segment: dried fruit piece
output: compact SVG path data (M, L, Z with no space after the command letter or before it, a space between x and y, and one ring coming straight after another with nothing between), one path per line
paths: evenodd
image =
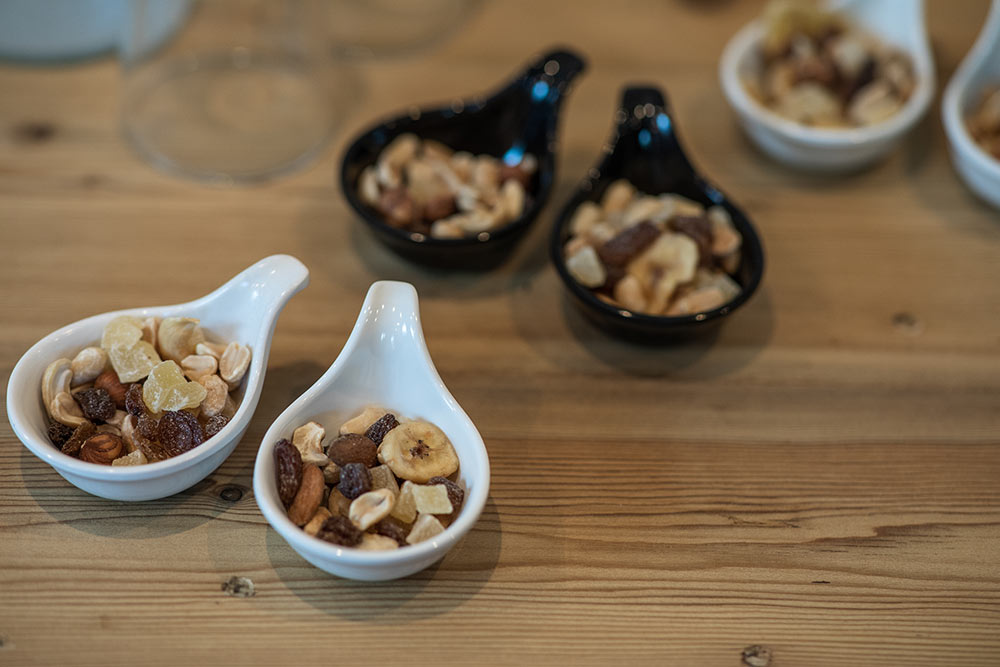
M96 426L90 422L85 422L74 430L72 435L62 446L61 451L65 454L73 456L77 455L85 441L96 433Z
M414 489L416 485L412 482L406 481L401 488L400 493L395 504L390 512L391 516L405 523L412 523L416 517L417 513L415 504Z
M621 231L597 249L598 256L603 263L609 266L624 266L650 246L661 234L659 228L653 223L645 221Z
M393 492L394 495L398 496L400 491L398 483L394 474L388 466L383 464L369 469L369 473L371 476L373 489L385 488Z
M103 389L95 388L79 391L75 394L75 398L79 405L83 413L84 417L93 422L104 422L114 417L115 413L115 405L107 391Z
M367 492L354 499L350 506L348 515L351 521L362 530L366 530L371 526L389 515L395 500L395 496L390 490L382 488Z
M279 497L284 505L288 507L296 496L302 480L302 460L299 451L286 439L281 439L274 448L274 458L275 474Z
M390 516L377 523L373 528L374 532L377 534L388 537L396 541L399 546L406 546L406 538L410 529L396 519Z
M430 479L428 484L433 485L440 485L446 487L448 498L456 513L463 505L465 492L457 483L447 478L438 476Z
M444 532L444 527L441 523L435 516L429 514L425 514L420 516L414 524L406 539L407 543L412 545L424 541L428 540Z
M107 370L100 374L94 381L94 387L105 390L109 395L117 408L121 409L125 408L125 399L128 387L120 382L118 377L114 370Z
M161 443L144 438L139 433L134 433L135 446L140 450L150 463L154 463L168 459L171 455Z
M712 262L712 253L713 241L712 224L706 216L677 216L670 220L668 227L672 230L690 237L696 243L699 256L699 266L709 266Z
M109 359L121 382L125 383L137 381L145 377L155 364L160 363L160 357L151 343L142 340L142 322L135 317L123 316L114 319L106 325L102 335L101 346L108 354Z
M223 415L219 414L209 418L206 422L204 428L206 440L213 437L225 427L229 423L229 419Z
M376 551L393 550L399 548L399 544L392 538L376 534L366 533L362 537L362 542L356 547L361 550Z
M195 417L185 411L166 411L160 419L157 428L157 440L171 457L180 455L201 444L204 440L204 434L200 424Z
M137 449L128 454L115 459L112 462L112 466L129 466L144 465L148 462L145 456L141 450Z
M382 441L387 433L400 424L394 415L390 413L386 413L377 420L365 431L364 435L373 442L376 446L381 445Z
M131 415L137 417L147 413L148 409L143 399L143 388L141 384L136 383L128 386L125 394L124 407L127 412Z
M178 365L174 362L168 360L158 364L151 370L147 379L143 386L143 400L150 411L157 413L168 411L176 411L199 407L201 403L207 396L207 391L204 386L196 382L188 382L184 377Z
M75 430L67 425L57 422L49 423L48 432L48 436L54 445L61 448L72 436Z
M447 489L442 485L414 485L412 491L415 506L418 513L423 514L449 514L453 511L453 507L448 497Z
M150 440L156 440L157 436L158 420L147 413L145 413L136 418L134 429L137 433Z
M157 333L159 349L165 360L171 360L180 364L184 358L195 353L195 349L198 343L204 342L204 334L199 326L199 320L193 318L169 317L163 319L159 326Z
M318 467L312 464L303 465L301 484L292 502L288 508L288 518L299 527L305 525L315 513L321 504L325 485L322 472Z
M109 465L124 452L124 444L120 436L109 433L97 433L86 440L80 448L79 456L81 460L96 464Z
M341 467L340 478L337 488L346 498L353 500L372 489L371 477L367 468L362 463L350 462Z
M459 463L457 455L447 436L435 425L425 421L414 421L402 424L392 430L386 435L378 452L378 459L389 466L392 471L400 478L423 483L435 476L448 476L458 469Z
M378 448L374 442L366 436L357 434L347 434L336 438L328 445L326 455L330 460L342 467L350 463L360 463L367 468L375 464Z
M363 538L363 534L348 518L334 515L325 520L316 535L320 539L341 546L353 547L359 544Z
M77 386L94 381L103 372L108 360L108 354L100 347L92 346L83 349L75 356L71 363L72 375L72 386Z

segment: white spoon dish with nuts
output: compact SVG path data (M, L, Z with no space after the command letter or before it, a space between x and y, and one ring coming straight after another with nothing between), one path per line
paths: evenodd
M886 155L927 112L935 87L934 64L924 24L924 0L834 0L822 4L811 0L773 0L764 16L747 25L730 40L723 52L718 70L724 94L748 136L763 151L786 165L822 171L843 171L862 167Z
M8 382L7 409L12 428L27 448L82 491L110 499L134 501L166 497L192 486L216 469L235 448L249 424L261 392L270 345L278 315L287 301L308 283L308 270L296 258L277 254L256 263L207 296L185 304L127 310L97 315L59 329L35 344L17 363Z
M386 580L408 576L441 559L476 523L488 497L490 477L488 456L480 433L441 381L428 353L421 328L416 290L407 283L383 281L372 284L353 330L340 355L319 380L288 407L268 429L259 448L253 478L254 495L265 518L284 540L307 561L328 573L357 580Z

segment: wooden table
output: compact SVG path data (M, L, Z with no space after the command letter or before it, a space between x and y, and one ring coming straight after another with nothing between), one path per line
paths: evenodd
M266 254L290 252L311 267L312 282L279 319L263 395L251 428L230 459L203 483L170 499L134 505L105 501L76 490L22 447L4 420L0 436L0 665L387 664L589 664L740 665L749 646L767 647L771 665L997 665L1000 654L1000 216L968 193L951 168L937 107L889 160L861 174L834 178L811 176L777 166L754 150L739 132L717 84L716 61L727 38L761 8L755 2L685 1L568 4L532 1L486 3L457 34L415 56L357 64L344 99L352 104L334 143L310 169L263 187L210 188L160 174L138 160L119 136L116 115L119 70L110 60L57 69L0 66L0 366L5 376L30 344L60 325L110 309L194 299ZM383 277L411 281L420 292L428 345L444 380L478 425L490 450L494 483L484 513L472 533L437 566L404 580L370 585L330 577L300 559L262 519L250 490L254 454L268 424L338 355L369 283ZM639 81L667 86L691 156L757 220L769 259L763 287L714 339L661 350L618 342L592 329L573 311L547 258L546 241L554 212L599 153L622 84ZM574 45L589 55L591 66L564 107L558 189L532 233L506 266L486 274L453 274L412 267L383 248L354 220L333 180L346 139L377 115L490 87L553 42ZM985 0L933 0L928 11L941 82L947 81L985 16ZM224 585L233 575L253 580L255 597L227 596Z

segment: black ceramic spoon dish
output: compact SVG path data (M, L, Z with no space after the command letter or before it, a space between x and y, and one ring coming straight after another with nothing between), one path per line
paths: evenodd
M552 234L550 248L552 260L574 301L591 321L614 334L656 342L668 342L708 331L748 300L757 288L762 278L764 259L760 237L745 214L717 188L697 173L683 151L676 133L676 123L660 90L652 87L630 87L624 91L619 109L615 113L615 128L604 156L590 172L574 195L560 212ZM569 275L563 256L563 247L570 237L569 224L575 210L583 201L599 202L606 188L617 179L627 179L641 192L652 195L675 193L709 207L718 204L726 209L742 238L740 267L733 278L741 287L741 293L730 302L712 311L684 316L659 316L637 313L604 302Z
M540 57L509 83L491 95L460 101L438 108L408 112L367 129L347 149L341 164L341 187L349 204L381 241L399 254L415 261L441 267L488 268L502 261L535 219L551 194L555 172L555 149L559 110L573 79L587 67L581 56L568 50L554 50ZM391 226L385 223L380 213L362 202L358 193L358 179L365 168L374 164L379 154L394 138L403 133L412 133L423 139L438 140L453 149L494 156L509 164L517 164L526 153L537 157L538 167L528 186L525 210L519 218L494 230L463 239L441 239Z

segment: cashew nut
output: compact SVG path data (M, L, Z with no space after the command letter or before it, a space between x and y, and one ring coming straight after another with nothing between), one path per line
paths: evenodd
M227 346L219 361L219 375L229 386L230 390L236 389L240 384L249 366L251 358L251 351L249 347L234 341Z
M58 422L75 428L87 422L83 415L79 405L69 392L59 392L54 397L48 407L50 416Z
M92 346L85 348L78 353L71 362L72 376L71 386L76 386L94 381L103 371L108 361L107 352L101 348Z
M73 374L70 358L60 358L50 363L43 375L41 386L42 399L46 409L53 418L51 407L56 395L60 393L70 393Z
M184 358L194 353L197 344L204 341L204 334L198 325L199 320L191 318L171 317L164 319L159 326L157 335L159 344L159 350L163 358L175 361L179 365Z
M185 375L192 381L197 381L202 377L215 374L218 367L218 360L213 355L196 355L198 354L185 357L180 364Z
M322 441L325 436L325 429L319 424L315 422L310 422L295 429L293 433L292 443L299 451L302 457L303 463L312 463L321 467L328 465L330 461L322 449Z
M223 412L226 406L227 399L229 399L228 386L219 376L213 374L200 377L196 380L206 389L206 397L201 404L201 415L207 418L210 418Z

